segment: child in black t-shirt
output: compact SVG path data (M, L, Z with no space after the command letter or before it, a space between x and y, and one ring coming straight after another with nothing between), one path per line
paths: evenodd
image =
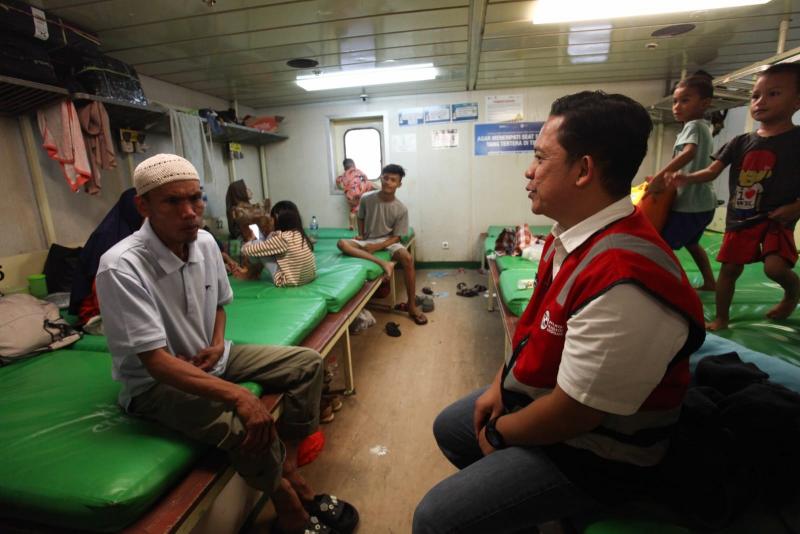
M735 284L745 264L763 261L765 274L784 289L784 298L765 314L771 319L784 319L790 316L800 300L800 279L792 270L799 256L792 231L800 215L800 127L793 125L792 116L800 107L800 63L785 63L772 66L759 75L751 95L750 113L761 125L756 132L740 135L733 139L714 156L715 161L706 169L689 174L676 172L669 179L677 185L712 181L726 166L731 165L729 178L730 196L727 207L725 236L717 260L722 263L716 289L716 318L705 326L710 330L726 329L729 322L729 310L735 290Z

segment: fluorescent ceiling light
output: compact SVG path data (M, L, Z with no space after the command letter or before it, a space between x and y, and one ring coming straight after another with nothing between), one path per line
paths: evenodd
M570 57L570 61L574 64L591 63L598 63L605 62L608 58L608 53L610 49L610 43L612 24L592 24L592 25L571 26L568 41L567 52Z
M297 85L308 91L326 90L353 87L357 87L428 80L435 79L438 73L437 69L433 67L433 63L427 63L414 65L358 70L349 70L297 76L296 81Z
M606 0L602 1L594 0L537 0L534 4L532 18L533 24L546 24L593 20L605 20L624 17L666 14L683 12L698 11L766 4L771 0Z

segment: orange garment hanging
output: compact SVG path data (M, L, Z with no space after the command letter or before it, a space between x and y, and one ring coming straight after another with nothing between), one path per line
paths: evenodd
M56 160L60 165L65 177L73 192L77 192L81 186L92 180L92 173L77 113L72 102L65 100L39 109L37 113L38 124L43 140L43 146L46 150L50 158Z

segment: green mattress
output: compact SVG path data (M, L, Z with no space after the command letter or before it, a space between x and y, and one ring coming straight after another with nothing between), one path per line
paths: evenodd
M74 350L78 350L90 352L109 352L107 340L106 336L84 334L81 339L67 348Z
M535 279L535 270L530 270L512 269L500 273L499 282L499 288L500 296L504 302L508 307L510 312L516 316L520 316L525 309L533 293L533 289L517 289L519 280L526 280Z
M309 231L309 235L314 239L318 241L330 240L335 242L341 239L353 239L356 235L356 231L345 228L329 228L320 228L316 231ZM410 227L408 233L402 237L402 242L407 243L415 234L414 229Z
M734 341L751 349L784 359L792 363L800 365L800 310L795 310L794 314L786 320L776 321L765 318L765 313L782 299L783 291L779 286L766 277L763 271L763 263L745 265L743 275L738 279L730 313L731 320L729 328L715 333L721 336ZM722 234L706 230L700 242L708 254L715 277L718 276L720 264L715 260L722 240ZM698 286L702 283L702 278L697 267L686 249L682 249L676 252L692 284ZM715 315L715 292L699 292L706 319L711 320ZM795 266L795 272L800 274L800 266Z
M334 268L345 265L360 265L366 270L366 279L371 281L383 275L384 271L379 265L371 261L344 255L338 250L331 250L315 251L316 262L317 268ZM379 251L373 255L379 258L388 261L392 258L388 251Z
M304 298L245 299L236 300L225 307L227 316L225 338L239 344L287 345L297 345L320 323L327 313L326 301L320 297L306 297Z
M244 281L229 277L234 294L234 299L273 299L315 297L320 297L326 300L328 312L338 312L362 287L366 279L366 270L363 265L353 264L321 267L317 269L317 278L311 283L297 287L275 287L269 278L268 273L262 273L261 280Z
M788 362L748 348L731 340L709 333L702 347L691 356L690 363L692 374L703 358L735 351L743 362L755 364L763 371L769 375L769 380L800 393L800 364ZM633 504L629 510L619 512L618 516L605 518L592 523L583 530L583 534L638 534L643 532L659 534L689 534L690 530L667 522L653 520L637 509L637 505ZM764 510L757 505L745 511L732 525L716 532L723 534L748 534L753 532L776 533L786 532L785 523L771 510ZM659 516L664 516L664 511L660 510Z
M60 350L0 368L0 456L0 515L72 529L99 531L116 531L133 522L172 485L181 478L207 446L193 442L156 424L124 415L116 403L119 385L111 379L111 360L109 354L71 350Z
M538 267L538 262L533 262L519 256L498 256L496 259L496 263L499 271L501 272L514 269L521 270L533 270L535 272Z

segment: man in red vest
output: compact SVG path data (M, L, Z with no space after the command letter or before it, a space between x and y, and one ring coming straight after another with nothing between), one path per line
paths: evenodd
M587 91L556 99L535 146L534 160L525 173L532 212L556 220L541 255L533 297L517 324L512 351L490 385L447 407L434 422L434 434L443 453L460 471L433 487L418 505L414 518L413 533L535 531L536 525L561 518L585 517L639 493L656 474L656 468L666 453L670 431L677 419L689 381L688 357L704 342L702 306L678 261L645 217L630 204L630 185L646 152L652 125L646 109L626 96Z

